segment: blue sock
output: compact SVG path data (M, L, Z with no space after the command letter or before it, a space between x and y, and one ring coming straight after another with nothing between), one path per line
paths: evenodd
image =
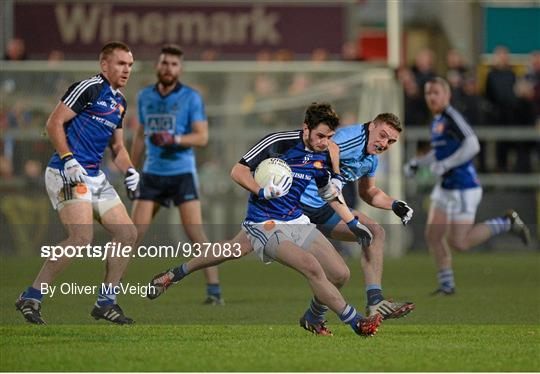
M437 272L437 276L440 287L444 290L451 290L455 288L455 285L453 272L452 268L445 268L447 269L442 269Z
M32 299L36 300L40 302L42 301L43 295L40 290L37 289L32 287L33 286L29 286L26 291L24 291L21 297L24 299Z
M367 300L369 306L374 305L378 303L383 300L384 300L384 297L382 293L382 289L380 285L376 284L368 284L367 286L366 284Z
M309 322L314 323L319 323L323 322L325 318L324 319L325 314L328 310L327 306L321 303L314 297L313 297L311 301L310 306L305 313L305 317Z
M358 327L357 329L356 323L360 317L362 319L362 315L357 312L355 308L347 304L345 308L341 314L339 316L340 320L344 323L350 325L352 329L356 332L357 332Z
M207 295L209 296L213 296L219 299L221 298L221 294L220 285L218 284L207 284Z
M177 282L179 281L189 274L189 272L187 269L187 265L188 264L184 263L183 264L177 267L172 269L173 274L174 272L173 282Z
M111 305L116 304L116 294L114 291L111 283L106 283L108 284L103 283L98 294L98 298L96 304L94 305L101 307L107 306Z
M511 221L509 217L498 217L496 218L490 219L483 222L486 226L487 225L491 232L491 236L494 236L511 230Z

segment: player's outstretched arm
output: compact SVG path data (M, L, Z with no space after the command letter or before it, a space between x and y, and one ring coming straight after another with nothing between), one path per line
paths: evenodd
M392 210L402 221L403 225L407 225L412 218L413 214L413 209L404 201L396 199L388 195L382 190L375 186L375 177L363 177L359 179L358 188L359 196L370 205L381 209Z
M350 231L354 234L357 239L358 243L363 247L369 247L373 240L373 235L368 227L359 222L357 217L354 216L346 204L342 204L337 198L333 200L328 202L329 204L347 225Z
M391 197L375 185L375 177L363 176L365 177L360 178L358 184L358 193L362 200L372 206L380 209L384 209L388 210L392 209L392 204L395 199Z
M145 150L144 127L143 125L139 125L139 126L133 140L131 147L130 157L133 164L136 168L140 168L142 161L143 155Z
M464 163L472 159L480 150L480 145L477 136L473 134L464 138L459 148L447 158L437 161L433 162L431 165L431 169L433 173L439 176L443 175L445 173L451 169Z

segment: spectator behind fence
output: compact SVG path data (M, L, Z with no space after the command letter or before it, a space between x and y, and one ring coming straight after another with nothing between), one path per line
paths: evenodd
M516 82L516 77L510 66L509 55L509 49L503 46L498 46L494 51L493 60L494 64L487 76L485 94L490 106L488 121L492 124L499 125L512 125L514 121L516 101L517 100L514 92L514 86ZM497 156L497 169L504 172L508 170L507 160L508 152L513 146L511 142L499 142L497 145L496 158Z
M451 104L459 111L463 114L463 116L474 128L486 124L486 118L487 105L486 101L479 93L476 79L471 76L466 77L459 93L456 97L452 96L451 99ZM477 168L479 172L487 172L487 166L485 150L486 146L485 142L480 141L480 150L475 160L478 167Z
M25 60L27 59L26 49L25 44L23 39L17 38L13 38L7 44L4 56L4 60L16 61Z
M415 111L419 112L415 114L421 122L414 123L424 125L429 121L430 117L430 113L426 104L423 98L424 96L424 91L425 83L436 76L433 65L434 65L434 53L431 49L425 48L420 51L415 57L415 62L411 69L413 75L417 86L418 87L420 100L415 103Z
M532 84L533 89L534 93L533 98L533 105L535 110L536 122L540 124L540 51L533 51L530 56L530 64L529 69L525 76L525 80Z
M534 98L535 98L535 93L533 84L525 79L521 79L516 82L514 89L517 98L516 101L514 118L516 125L534 127L536 118ZM511 143L510 148L516 152L515 164L511 166L510 171L520 173L530 173L532 170L531 157L533 152L538 149L538 143L533 141L531 142L524 141L517 143Z
M516 77L510 66L509 57L509 50L505 47L499 46L494 51L493 59L495 63L487 75L485 95L492 106L490 111L491 115L490 121L495 124L511 124L513 121L514 107L516 100L513 88L516 82Z
M398 80L402 85L404 92L405 125L421 125L427 122L428 118L428 115L425 111L425 102L421 91L411 70L405 66L401 66L396 72Z

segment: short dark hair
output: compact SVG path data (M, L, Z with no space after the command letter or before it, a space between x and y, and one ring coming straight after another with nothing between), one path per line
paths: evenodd
M164 44L161 49L160 54L168 54L177 56L181 59L183 56L183 51L179 45L175 44Z
M101 61L109 57L114 51L118 49L127 52L131 52L131 51L128 45L122 42L117 41L113 41L104 45L101 50L99 57L100 62Z
M331 130L335 130L339 125L340 121L339 117L332 106L328 103L318 103L314 102L306 110L304 122L307 126L309 130L313 130L316 127L321 123L326 124Z
M385 123L389 125L399 132L402 132L403 128L400 120L395 114L391 113L381 113L377 115L373 121L375 123Z
M438 76L430 79L425 83L425 85L430 84L439 84L444 89L446 93L450 93L451 91L449 83L443 78Z

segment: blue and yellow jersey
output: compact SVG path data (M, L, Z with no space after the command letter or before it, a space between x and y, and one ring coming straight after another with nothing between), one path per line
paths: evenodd
M110 139L116 129L121 128L127 107L126 101L120 90L113 90L106 78L100 74L88 79L75 83L69 87L67 91L60 100L78 115L64 125L68 145L74 157L86 170L90 176L98 175L101 162L106 148L109 144ZM53 168L63 169L63 162L55 151L48 165Z
M268 158L279 158L285 161L291 169L293 177L293 183L287 195L278 198L267 200L251 194L249 200L246 221L261 222L273 219L283 221L288 221L298 218L303 214L300 204L300 198L309 184L313 183L321 187L327 184L330 177L328 152L313 152L308 150L302 139L302 130L296 131L279 132L268 135L260 141L245 154L239 162L249 167L251 171L255 171L260 162Z
M160 147L151 143L150 138L151 133L166 131L174 135L182 135L191 133L193 121L207 121L203 101L199 93L192 88L178 82L174 90L164 97L160 94L156 85L149 86L140 91L138 98L138 115L140 124L144 126L146 150L146 158L143 169L145 173L167 176L188 173L195 173L196 169L194 152L191 147L173 146Z
M449 106L440 114L434 117L431 128L431 146L435 153L435 157L437 161L443 160L453 154L461 145L463 140L468 136L474 136L474 132L462 115L451 106ZM472 188L480 186L476 171L474 167L471 159L460 165L451 169L442 176L442 181L441 186L446 189L463 189Z
M332 139L338 146L340 151L340 173L346 182L352 182L364 176L374 177L378 164L378 157L375 155L371 155L366 152L366 147L368 140L368 124L357 124L338 129ZM326 202L318 195L317 186L312 182L301 197L301 204L316 208L321 208Z

